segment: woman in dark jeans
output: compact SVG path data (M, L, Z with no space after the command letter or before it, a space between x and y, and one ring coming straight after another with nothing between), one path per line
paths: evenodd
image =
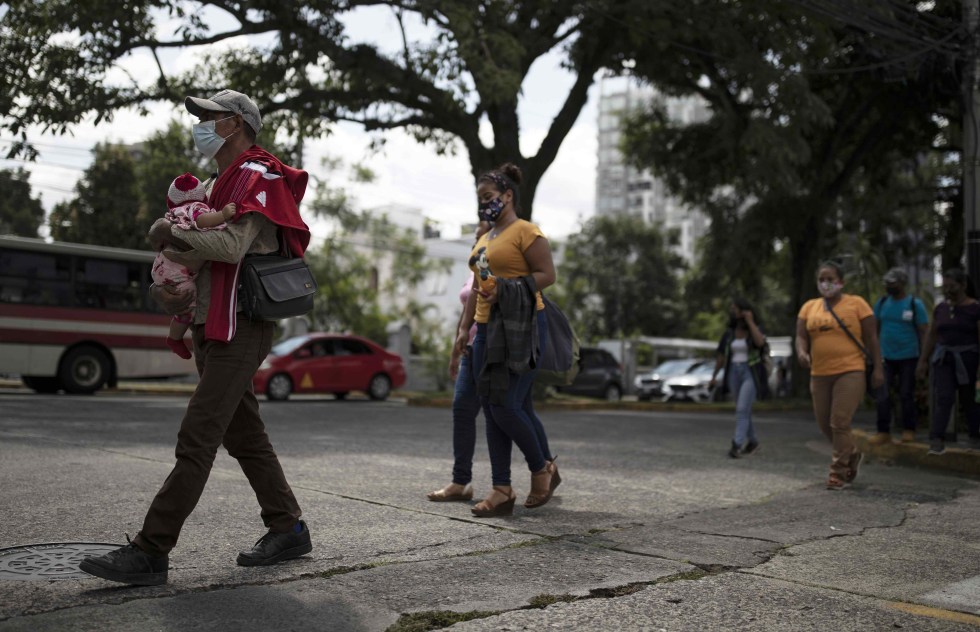
M954 268L944 272L942 285L945 301L935 307L932 322L916 369L917 377L924 378L931 367L932 372L930 385L934 396L930 434L929 454L939 455L945 452L945 431L957 394L968 425L971 447L980 448L980 407L975 400L978 364L980 366L980 303L975 299L971 281L962 269Z
M504 285L523 284L524 277L533 277L537 293L523 297L515 286L511 298L527 298L522 304L536 321L539 350L547 345L547 325L540 291L554 283L555 273L549 244L538 227L518 217L519 190L522 174L516 166L509 163L479 176L477 194L481 215L493 224L493 229L478 241L471 255L470 264L474 272L490 273L484 279L478 273L472 295L477 299L468 302L457 336L456 347L463 348L472 322L477 324L477 332L473 342L473 372L480 384L482 373L489 382L489 393L480 392L485 417L493 487L490 493L471 510L473 514L480 517L511 515L517 497L511 485L511 445L516 444L523 454L531 474L531 489L524 504L526 508L541 507L549 501L561 480L542 425L531 405L531 389L537 369L529 365L520 373L507 366L503 375L495 372L487 361L488 351L498 352L500 341L489 335L495 309L503 312L512 308L502 302L498 307L498 293ZM520 340L520 351L529 351L533 345L531 324L527 323L527 337ZM507 333L507 354L513 352L514 335ZM508 366L514 358L508 355ZM500 363L492 363L495 370Z

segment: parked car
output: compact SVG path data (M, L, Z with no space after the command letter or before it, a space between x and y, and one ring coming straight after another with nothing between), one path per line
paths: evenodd
M618 401L623 393L623 382L621 366L612 354L600 348L582 347L580 350L579 371L571 385L558 387L560 391L565 393L603 398L609 401Z
M253 378L254 391L258 394L264 394L271 401L285 400L293 393L332 393L342 400L352 391L363 391L373 400L385 400L393 389L405 385L406 375L402 358L367 339L358 336L342 334L312 333L287 339L274 346Z
M634 378L634 386L639 400L643 401L655 398L659 399L664 396L663 385L665 380L675 376L690 372L705 362L705 359L691 358L666 360L651 371L639 374Z
M663 400L668 401L689 401L701 403L713 400L714 390L709 385L716 363L708 361L703 363L686 373L668 378L663 384Z

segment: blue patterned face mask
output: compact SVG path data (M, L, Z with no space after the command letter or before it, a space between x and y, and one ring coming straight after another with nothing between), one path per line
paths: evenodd
M478 215L481 221L496 222L505 207L505 204L499 195L495 198L486 202L480 202L478 205Z

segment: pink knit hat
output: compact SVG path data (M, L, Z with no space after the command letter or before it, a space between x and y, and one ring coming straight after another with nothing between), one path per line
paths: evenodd
M168 208L172 209L188 202L195 201L206 202L207 198L203 184L193 175L189 173L184 173L173 181L168 190L167 201Z

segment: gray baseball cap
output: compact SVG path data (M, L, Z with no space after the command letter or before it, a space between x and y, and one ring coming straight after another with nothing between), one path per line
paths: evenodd
M883 278L884 283L894 283L904 285L908 283L908 275L904 269L898 267L894 267L887 271Z
M187 96L184 100L185 107L192 115L199 116L205 111L218 112L229 112L241 115L243 119L252 129L256 134L260 131L262 126L261 115L255 103L246 95L232 90L224 89L207 99Z

